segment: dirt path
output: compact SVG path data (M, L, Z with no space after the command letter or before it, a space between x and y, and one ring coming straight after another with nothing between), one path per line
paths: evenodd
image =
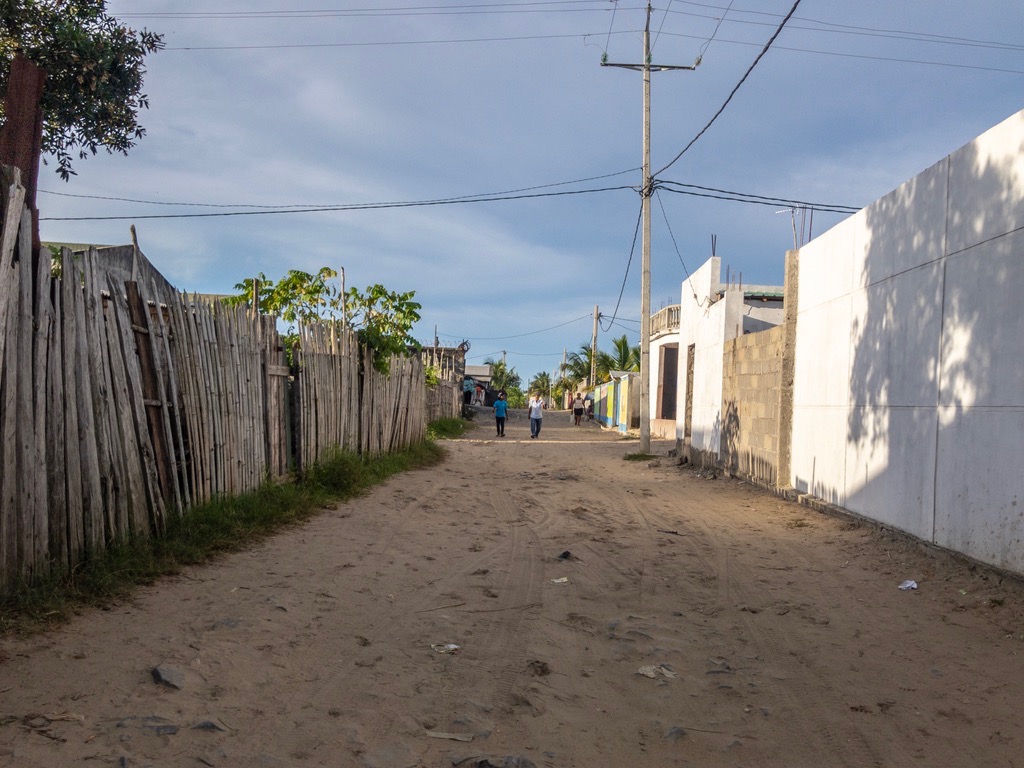
M515 413L505 439L493 439L489 420L451 447L444 465L406 475L260 547L145 590L129 605L81 616L58 633L0 644L0 764L28 768L78 765L272 767L541 766L587 768L638 766L1023 766L1024 591L1019 583L923 552L892 537L786 503L732 479L708 479L667 462L626 462L622 455L638 446L592 426L573 428L566 414L548 414L540 440L530 440L524 416ZM181 689L155 683L150 670L161 664L183 676ZM920 582L916 592L896 589L907 578Z

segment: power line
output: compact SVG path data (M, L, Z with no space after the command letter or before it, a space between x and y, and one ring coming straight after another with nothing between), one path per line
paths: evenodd
M500 337L486 337L470 336L466 337L475 341L492 340L504 340L518 338L542 333L569 325L584 319L588 319L592 315L585 315L580 317L567 321L558 325L530 332ZM447 336L455 336L458 335L445 332L438 332L442 335Z
M610 323L615 321L624 291L632 261L636 248L636 244L640 229L643 213L643 208L641 206L634 232L631 248L618 298L612 316ZM609 329L605 328L603 330L607 331ZM599 314L599 321L601 317Z
M621 190L635 190L634 186L622 186L555 192L484 197L460 198L403 202L358 204L334 206L299 208L280 210L234 211L211 213L169 214L151 214L120 216L41 217L39 221L102 221L202 218L291 214L390 209L491 202L578 195Z
M269 205L247 204L226 204L156 201L110 196L76 194L39 189L40 193L72 198L93 199L153 205L205 207L216 208L251 208L264 210L309 208L324 209L336 208L346 204L289 204ZM593 181L636 172L640 168L631 168L626 170L571 180L538 185L490 193L477 193L448 198L440 198L424 202L433 202L460 201L478 198L489 198L502 195L508 195Z
M875 37L959 46L991 48L998 50L1024 50L1024 45L950 35L894 29L842 24L808 17L794 16L793 20L817 26L806 26L791 23L790 28L808 31ZM738 14L779 18L780 14L767 12L746 10L736 10ZM729 23L766 26L772 26L774 22L759 22L739 19L734 16ZM681 4L707 8L714 10L722 10L720 6L691 2L680 0ZM691 13L684 11L671 11L676 14L694 16L700 18L716 19L718 17Z
M795 0L794 4L771 37L765 44L762 49L721 106L711 119L691 141L676 156L671 162L651 176L655 177L669 168L685 154L701 137L711 126L723 112L733 97L749 76L753 70L768 51L800 4L801 0Z
M1024 70L1000 67L945 62L861 54L856 54L776 45L773 50L828 56L875 61L959 69L994 72L1010 74L1024 74ZM748 46L757 46L761 44L744 41L723 39L719 38L719 42ZM693 39L704 39L696 35L666 32L665 35Z
M298 9L260 11L228 11L144 12L119 14L119 18L147 19L196 20L218 19L223 20L246 20L259 19L274 20L294 18L365 17L402 17L495 14L607 12L606 3L600 3L596 0L547 0L543 2L511 2L478 4L409 6L390 8L353 8L341 10L329 9L302 10ZM595 6L588 8L550 8L546 6L564 6L581 5Z
M856 208L836 207L814 204L796 204L782 200L760 199L736 196L727 194L715 194L707 192L698 192L681 189L675 189L670 186L663 186L661 182L657 182L655 187L672 193L697 197L776 207L781 206L785 207L806 208L810 210L848 215L855 213L861 209Z
M854 213L860 210L860 207L837 204L830 204L816 203L771 196L764 196L751 193L737 192L710 187L667 180L660 180L658 184L717 193L732 197L724 197L719 199L729 199L741 202L763 202L770 205L783 205L801 208L813 208L817 210L826 210L830 212L837 212ZM666 191L677 191L672 188Z

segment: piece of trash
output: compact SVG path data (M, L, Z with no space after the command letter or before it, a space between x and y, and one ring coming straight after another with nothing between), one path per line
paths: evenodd
M568 583L569 580L568 577L560 577L562 578L554 579L550 579L551 583L559 584L564 583Z
M559 560L569 560L572 556L570 551L566 550L561 553L558 557Z
M637 674L653 679L663 676L670 679L678 678L668 665L664 664L658 664L660 665L642 666L637 670Z
M961 589L959 590L958 590L960 594L965 596L968 594L966 589Z
M453 643L449 643L447 644L431 644L432 649L439 653L446 654L454 654L461 650L461 646Z
M451 733L447 732L431 731L424 731L428 737L439 739L453 740L463 742L470 742L474 739L472 734Z
M899 585L897 589L905 591L910 590L914 590L918 588L917 582L913 580L906 580Z

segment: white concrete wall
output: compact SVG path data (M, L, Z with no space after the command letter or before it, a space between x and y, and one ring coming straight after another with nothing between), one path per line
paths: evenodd
M687 397L687 347L698 342L697 336L708 317L712 304L722 286L720 279L721 261L719 257L711 257L681 285L679 345L679 357L677 395L676 439L680 441L684 437L685 415L685 404ZM694 368L695 373L694 388L692 433L696 438L698 421L698 402L705 396L697 393L704 391L701 382L701 363L698 355Z
M1019 459L1024 442L1024 314L1018 305L1024 290L1024 118L1022 111L802 248L800 254L791 480L796 488L987 563L1024 574L1024 476Z

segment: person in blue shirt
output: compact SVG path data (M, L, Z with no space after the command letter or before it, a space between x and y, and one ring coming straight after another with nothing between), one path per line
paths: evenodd
M506 421L508 404L506 398L505 392L501 391L493 405L496 421L497 436L505 436L504 430Z

